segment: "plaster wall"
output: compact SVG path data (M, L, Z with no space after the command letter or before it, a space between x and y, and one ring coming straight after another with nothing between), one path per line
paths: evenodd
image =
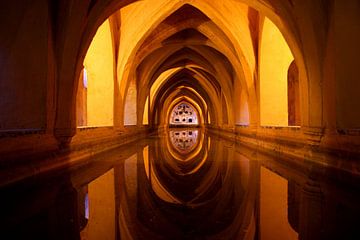
M287 76L289 65L294 59L294 58L284 38L279 30L269 19L265 18L264 20L261 41L260 58L260 62L259 66L260 70L260 122L261 126L288 126L288 114L287 91Z
M107 19L99 28L90 46L84 61L84 65L87 71L88 80L87 97L87 126L109 126L113 125L113 112L114 90L113 56L112 43L109 21Z

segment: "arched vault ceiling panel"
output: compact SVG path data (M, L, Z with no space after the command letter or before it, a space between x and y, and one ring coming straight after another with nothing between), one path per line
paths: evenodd
M211 74L207 71L202 68L195 66L196 67L191 67L190 69L195 72L199 75L204 77L206 79L212 84L214 88L217 92L219 95L221 91L221 87L219 81Z
M164 47L161 49L159 49L155 51L141 62L137 67L136 70L137 77L140 81L140 86L148 86L149 79L151 78L154 73L156 66L158 66L162 64L168 56L182 48L180 47L176 48L168 47Z
M164 66L172 67L172 63L177 62L180 60L185 60L189 59L206 69L214 75L218 76L220 74L225 78L232 76L234 72L232 65L227 58L227 57L215 49L207 46L188 46L188 47L181 49L170 56L164 61Z
M154 41L149 41L141 46L136 54L135 62L139 62L149 54L153 51L168 45L176 47L176 46L197 45L205 45L210 46L225 54L227 56L232 56L238 60L238 56L233 45L224 33L212 22L207 22L202 24L195 29L192 25L179 25L168 30L158 36Z
M199 64L197 66L188 60L190 54L185 54L185 60L181 54L177 54L174 52L169 58L159 57L166 51L155 51L160 55L155 57L149 56L139 67L138 76L144 84L146 88L145 82L147 81L148 87L152 85L154 81L156 81L163 72L171 68L178 68L182 67L184 68L193 69L197 67L205 70L196 72L199 75L206 81L213 85L212 87L216 89L218 95L222 90L228 101L232 102L232 91L234 82L234 71L232 65L227 58L218 51L212 48L205 46L199 46L193 49L191 45L191 50L198 55L205 55L205 59L213 59L214 65L210 65L213 69L211 73L208 66L202 66ZM152 58L155 59L163 58L164 65L156 69L154 65L154 61L151 61ZM241 67L238 66L238 70L241 71ZM241 73L237 73L238 76L241 76ZM146 66L147 65L152 65L152 67ZM246 85L239 84L242 86L248 86ZM171 59L173 55L175 59ZM152 75L151 79L148 78ZM165 52L169 53L168 51Z
M234 72L234 69L232 64L226 56L220 52L208 46L204 46L199 46L194 49L196 51L202 54L206 54L207 57L210 57L211 60L209 60L215 67L215 68L219 74L221 69L225 69L226 71L227 72L221 71L221 75L224 77L225 72L229 77L233 76Z
M201 68L206 69L210 74L216 75L215 69L211 65L203 56L201 56L194 51L195 54L205 61L201 61L208 63L205 65L200 65L200 62L198 60L195 64L195 58L190 55L184 55L180 56L175 54L183 48L177 48L173 49L169 47L164 47L161 49L157 50L147 57L142 63L138 65L137 70L137 75L138 79L141 79L142 85L147 86L145 85L150 85L153 83L149 83L150 79L156 79L158 75L167 69L173 68L172 64L181 60L182 59L191 59L192 62L189 61L187 62L188 66L181 66L183 67L187 67L196 65ZM171 60L170 56L173 56L177 59ZM170 59L171 63L166 61Z
M148 86L151 86L155 80L159 77L161 73L171 68L184 67L190 68L193 67L197 67L200 69L205 69L200 73L208 73L205 75L207 79L210 75L211 77L208 79L214 80L218 79L223 82L215 83L217 81L210 81L217 87L223 84L227 81L227 85L232 85L233 74L233 70L229 62L222 54L215 50L211 48L207 47L202 47L199 51L206 55L206 58L211 58L216 66L216 71L213 67L212 64L194 50L189 50L188 48L177 51L167 58L163 60L163 64L157 68L153 65L158 62L152 61L150 59L158 59L164 57L155 56L151 56L138 67L137 77L142 80L141 81L144 86L146 82L150 81ZM168 51L158 51L159 54L163 53ZM150 67L146 66L147 64L152 66ZM221 74L220 76L218 72Z
M175 72L165 81L159 87L159 89L155 89L155 92L158 93L162 91L164 89L170 89L171 86L175 84L186 83L190 86L196 87L199 93L203 94L204 93L214 96L219 96L219 89L214 88L214 86L202 76L197 74L194 72L188 69L182 69L176 72Z
M140 90L144 90L145 93L147 89L153 88L154 84L156 86L160 85L154 81L163 81L167 79L171 74L164 78L160 76L172 69L178 69L174 72L176 72L184 68L184 66L178 67L174 67L166 69L167 68L160 69L154 73L154 65L158 65L159 59L164 58L157 54L156 54L153 61L149 58L149 62L144 62L138 67L137 76L139 82ZM201 66L197 64L188 62L186 68L191 69L202 69L202 74L206 72L208 77L205 77L205 79L208 78L215 88L219 90L220 88L220 84L216 82L216 78L212 75L216 74L214 72L210 72L206 66ZM158 51L161 53L166 51Z
M258 10L271 19L280 29L294 51L295 58L300 57L299 61L300 69L305 69L303 60L300 46L301 42L297 34L298 30L292 15L291 4L273 0L254 1L244 0L215 1L209 0L170 1L172 0L157 1L149 0L134 4L136 9L132 9L130 12L131 17L126 16L126 11L121 10L122 21L121 43L119 54L119 61L118 68L119 79L127 79L128 69L132 68L131 64L134 63L135 56L138 51L146 39L156 27L175 11L188 3L200 10L219 27L230 40L236 51L240 64L235 64L233 59L229 59L235 69L237 78L241 81L241 85L248 91L249 100L254 107L257 103L255 90L254 75L256 69L255 62L257 54L257 46L253 45L256 31L251 31L251 27L256 21L256 14L246 4ZM219 47L208 35L201 32L204 35L209 38L214 46ZM119 91L123 96L126 88L121 86ZM127 84L127 83L123 81L120 85ZM122 41L127 38L129 41ZM254 111L253 116L257 115ZM126 31L131 28L130 32ZM126 67L127 71L123 71Z
M200 101L205 101L205 106L207 106L211 111L216 112L220 111L219 98L210 94L203 89L202 88L202 87L187 79L183 79L176 82L168 82L158 91L156 96L153 98L155 98L152 105L151 106L151 110L154 111L156 106L162 106L163 102L166 101L172 94L174 97L174 94L180 92L177 90L181 89L185 88L189 90L190 89L197 95L199 99L204 99Z
M211 61L210 62L208 58L209 54L204 52L201 54L193 49L186 47L184 47L172 53L165 58L161 58L164 59L158 66L153 66L152 68L152 72L154 73L159 71L159 69L167 69L172 68L180 62L185 63L186 63L187 60L189 64L193 64L195 63L198 65L202 66L212 73L216 74L216 71ZM151 58L146 62L151 63L152 56L152 54L148 57ZM186 67L186 64L182 66Z
M304 79L305 85L304 87L307 91L309 82L309 93L303 94L322 94L319 89L321 78L317 75L321 69L308 71L303 54L307 52L313 53L313 51L305 51L310 42L317 47L323 43L321 36L317 36L314 32L326 33L326 28L317 31L316 27L313 23L325 14L321 11L312 19L304 19L303 15L308 9L307 4L301 4L301 0L297 1L262 0L232 0L226 1L202 0L176 1L170 0L158 1L149 0L141 1L121 10L121 45L119 51L119 63L118 67L119 79L126 79L122 77L126 64L133 61L133 56L138 50L144 40L160 22L185 3L189 2L203 12L222 29L234 45L236 50L246 49L251 50L241 43L251 43L251 36L243 32L243 36L235 34L240 30L233 31L234 23L238 23L236 27L246 29L246 4L254 8L273 21L281 31L292 50ZM107 0L98 1L71 1L71 3L60 1L51 4L53 9L60 9L59 15L50 16L53 22L53 26L56 60L59 64L59 71L58 81L60 82L57 95L62 97L57 100L56 131L60 131L60 136L70 136L73 132L73 121L67 121L72 118L74 102L68 100L73 98L77 91L71 89L77 86L78 76L81 72L84 57L96 30L108 16L131 1ZM253 72L251 61L252 57L248 58L248 52L243 53L238 56L243 59L242 63L249 61L249 66L243 66ZM249 88L255 88L249 82L250 76L245 76ZM307 60L312 57L322 59L321 53L316 56L305 56ZM238 42L234 40L244 37L243 42ZM227 13L241 13L241 17ZM316 5L320 5L324 1L319 1ZM311 64L318 68L319 64ZM310 102L316 105L322 103ZM316 109L321 111L320 105ZM250 98L257 99L249 94ZM304 105L311 104L305 101ZM71 129L64 132L62 129Z
M157 69L155 68L152 69L157 71L155 72L151 72L151 75L149 72L145 72L139 73L138 71L138 78L142 81L144 88L152 88L152 86L162 73L168 70L174 68L186 70L187 69L183 67L186 66L186 62L182 62L181 60L185 60L180 58L180 61L172 63L171 61L163 61L166 62L171 65L169 66L163 66ZM211 71L208 71L209 66L206 66L202 67L192 62L188 62L190 61L186 59L188 66L192 66L192 67L196 66L199 68L207 69L202 72L207 72L207 75L203 76L202 76L204 83L202 84L213 84L212 88L217 88L216 92L220 91L220 84L216 82L215 78L214 76L208 79L206 79L214 74L209 72ZM189 75L193 75L197 73L196 72L187 70L188 71ZM150 69L152 68L144 67L142 69ZM165 78L161 81L166 80ZM151 78L149 77L152 76ZM154 84L157 85L159 84Z
M211 21L206 15L196 8L190 5L186 4L175 11L168 16L165 20L160 23L148 37L144 42L142 46L145 46L153 41L157 41L161 33L165 33L165 36L170 36L165 32L170 32L175 33L170 30L176 28L179 26L190 26L195 29L203 23Z
M171 85L168 85L174 83L170 83L176 81L181 78L186 78L189 80L193 80L192 84L197 84L199 87L199 89L202 88L210 94L220 96L221 89L219 85L216 85L217 82L214 80L209 81L200 74L193 69L176 68L174 69L170 69L162 73L154 82L150 89L150 103L153 103L154 96L163 88L166 83L165 89ZM146 98L148 92L147 92L146 88L140 88L139 91L140 91L139 96L140 96L139 101L144 102Z
M177 87L177 88L181 94L185 95L190 96L204 107L205 111L208 107L208 105L204 98L193 88L188 87L184 86L180 86L182 87Z
M151 1L142 1L125 8L121 9L122 21L122 29L124 30L121 34L121 44L119 52L120 59L119 60L118 71L121 79L127 79L121 77L124 69L128 62L133 60L134 56L145 40L157 26L175 11L188 2L186 1ZM245 8L235 1L212 1L208 0L203 1L195 0L190 3L202 12L224 31L225 35L230 39L244 64L248 65L250 63L251 70L255 59L247 15L247 11L243 12Z
M189 60L189 58L193 58L191 53L186 52L190 49L198 55L204 56L200 58L203 63L203 59L211 59L217 66L216 72L211 64L199 65L200 67L207 70L211 69L213 73L206 76L205 79L210 79L214 80L218 79L223 83L217 83L217 81L211 81L211 83L215 85L218 91L221 84L225 84L227 86L223 88L225 89L231 90L233 85L234 71L231 63L220 51L208 46L192 46L194 45L174 51L170 57L166 58L163 56L170 53L168 45L155 51L151 54L141 63L137 69L137 77L141 80L143 87L147 83L150 76L153 75L149 83L150 86L160 74L168 69L178 67L188 67L192 65L196 66L196 62L193 60ZM187 29L186 32L182 32L181 36L175 36L178 38L185 38L196 35L198 39L204 38L202 34L199 33L195 30ZM165 59L161 62L167 63L157 69L155 67L155 65L160 63L159 59ZM185 53L181 53L181 51L185 51ZM152 72L156 70L156 74ZM238 69L242 69L240 66Z
M198 9L190 5L186 4L174 12L156 27L150 35L144 41L142 45L139 49L141 52L146 51L150 48L151 50L151 45L155 45L162 42L165 43L167 38L186 40L193 38L192 34L185 34L182 31L188 31L185 29L195 29L201 32L209 32L213 36L217 36L228 46L234 51L234 47L233 44L223 31L210 19L202 12ZM205 40L209 37L207 36L202 40ZM181 30L182 34L178 34ZM176 37L172 36L169 35L176 35ZM144 55L140 53L140 56ZM185 39L184 35L187 36Z
M145 87L140 89L151 88L150 95L150 101L153 102L152 100L157 90L152 88L152 84L159 79L163 82L168 81L176 81L183 74L187 72L189 79L196 79L202 86L202 87L207 89L208 93L216 96L220 96L221 91L228 100L231 101L232 97L231 87L233 83L233 72L229 73L233 69L228 65L231 65L224 55L216 50L209 47L202 46L198 48L193 49L187 48L185 52L179 50L167 58L159 57L166 51L156 51L159 56L149 56L138 68L137 76L141 81L141 86ZM199 52L206 55L206 59L214 59L216 69L212 69L213 73L209 70L209 62L204 66L197 64L191 59L194 53L204 59L199 53ZM178 69L177 72L174 72L166 78L160 77L161 74L172 68ZM155 61L151 61L151 59L159 59L159 58L163 59L164 66L160 65L157 69L153 66ZM144 89L144 93L140 93L140 95L148 96ZM157 82L156 86L161 87ZM159 64L160 60L155 62ZM210 68L214 68L211 64ZM150 67L146 65L152 65Z
M196 84L195 85L193 81L187 79L183 79L176 82L168 82L168 83L164 85L164 87L160 89L154 97L154 100L152 105L150 106L154 107L159 103L161 107L161 102L165 99L167 99L168 95L172 94L175 89L185 87L193 89L198 95L206 101L207 105L211 108L220 109L220 99L219 97L212 94L204 89L200 85Z
M204 43L209 40L206 36L197 30L193 28L187 28L185 29L180 31L172 35L166 39L162 41L163 46L164 45L169 44L167 45L178 43L189 45L189 44L193 44L193 42L198 42L199 45Z
M196 78L183 73L180 73L180 75L175 75L174 79L176 79L176 81L167 81L162 84L155 92L154 99L165 97L166 93L171 93L175 88L180 87L186 86L192 88L202 96L208 100L212 99L213 100L219 100L219 96L215 94L214 90L209 88L208 86L204 86L199 79Z
M171 77L175 75L175 74L183 69L182 67L177 67L179 68L173 68L165 71L160 74L159 76L150 87L150 95L152 99L154 95L164 84L169 78L173 78Z
M291 34L296 35L296 27L291 16L291 4L287 1L264 0L260 1L246 0L215 1L209 0L175 1L168 0L159 1L148 0L150 1L140 1L125 8L121 9L122 15L122 25L127 29L132 29L126 34L122 34L123 48L124 52L119 51L125 62L134 50L136 51L156 27L158 25L174 12L185 4L190 4L197 8L222 29L233 43L237 43L235 47L238 51L242 49L249 52L243 52L244 58L248 60L250 64L250 70L254 66L255 60L252 43L253 42L251 38L253 35L249 26L253 26L252 17L249 19L249 9L253 8L263 13L278 25L281 30L285 29L286 25L290 25L292 30L294 30ZM289 34L286 34L285 38L289 39ZM282 18L289 21L284 22ZM294 40L289 40L294 43Z
M154 102L151 106L151 111L155 113L156 106L163 106L164 102L168 101L171 96L176 96L181 93L180 89L186 89L191 91L199 98L199 103L204 102L200 105L206 106L206 109L208 109L211 116L215 123L217 118L216 113L219 113L221 110L220 100L218 97L210 95L199 86L195 85L190 81L183 79L177 82L168 83L162 88L160 90L156 96Z

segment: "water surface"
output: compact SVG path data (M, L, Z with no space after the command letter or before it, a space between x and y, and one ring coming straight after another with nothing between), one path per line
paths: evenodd
M83 166L60 173L34 179L26 184L21 184L2 190L2 205L5 213L1 219L6 234L14 239L25 236L29 239L76 239L80 235L81 239L258 239L360 239L358 227L360 223L359 188L358 176L319 166L309 162L281 158L259 152L209 134L205 134L201 129L183 129L173 129L159 136L154 136L95 157Z

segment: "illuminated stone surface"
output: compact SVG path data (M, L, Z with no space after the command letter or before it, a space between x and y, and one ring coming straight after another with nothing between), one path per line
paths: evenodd
M140 239L157 239L162 229L167 239L172 229L179 238L204 238L203 233L215 239L252 238L255 231L263 238L292 239L297 231L300 239L346 239L353 227L346 218L359 222L353 215L356 196L337 201L343 192L324 186L324 179L340 178L346 182L340 189L357 189L360 154L360 83L358 79L360 47L360 6L358 0L333 0L321 1L299 0L145 0L98 0L94 1L72 0L53 1L45 0L13 1L5 0L0 2L0 190L11 197L4 199L2 212L5 232L17 232L24 239L79 239L79 228L100 226L95 222L87 226L81 209L87 196L114 194L104 207L92 211L100 220L112 216L105 228L110 232L93 235L93 229L84 230L82 236L129 239L139 231ZM256 198L256 214L241 206L241 214L247 221L239 220L235 210L227 215L228 209L214 199L218 198L236 208L245 201L240 195L251 185L254 173L260 175L258 193L283 199L288 195L288 221L284 221L286 205L284 201L271 203L271 197ZM249 168L255 156L249 155L247 162L238 150L230 151L238 143L265 154L291 159L288 171L306 170L289 176L277 165L262 159L255 168ZM52 175L62 179L42 188L30 195L33 180ZM210 204L218 221L200 212L199 216L190 211L202 203ZM188 221L206 219L214 232L206 232L203 226L192 232ZM74 167L90 169L94 165L98 166L84 175L61 175ZM215 136L232 141L223 149L213 150ZM110 169L114 169L97 184L102 188L96 190L87 184ZM174 108L183 103L191 106L191 113L185 106L177 124ZM241 229L247 225L244 235L237 235L229 225L230 221ZM232 161L238 157L242 168L240 176L229 172L239 167ZM28 195L10 187L21 185L21 189L29 189L29 195L23 199L16 194ZM318 172L312 164L330 167ZM281 220L267 221L273 215L282 216ZM165 207L158 203L174 204L178 208ZM196 136L183 128L191 125ZM286 180L274 175L270 170L285 176ZM119 225L113 226L115 215L119 218ZM88 180L73 184L73 178ZM172 130L186 135L170 135ZM153 142L149 139L168 134ZM151 215L159 209L163 211L158 215ZM138 212L145 214L139 221ZM221 162L218 156L229 161ZM101 203L101 196L94 197ZM118 165L113 164L118 156ZM173 224L176 218L180 225ZM120 147L121 151L111 152ZM112 204L121 201L122 205Z

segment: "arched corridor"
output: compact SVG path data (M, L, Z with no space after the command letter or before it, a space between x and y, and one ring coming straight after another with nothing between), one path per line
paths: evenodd
M335 213L325 214L316 206L301 205L303 212L310 212L308 216L300 216L296 207L273 213L264 199L273 194L287 199L284 205L299 204L297 197L306 198L311 184L326 186L317 192L326 199L341 190L328 190L330 178L344 175L345 185L358 190L360 150L360 83L358 77L360 46L360 3L356 0L332 0L322 1L300 0L225 0L221 1L203 0L69 0L63 1L30 0L22 2L5 0L0 4L0 187L6 194L12 187L43 176L66 175L52 193L45 193L48 199L65 196L58 210L75 208L60 219L59 231L71 234L58 239L77 239L81 238L77 224L85 230L88 222L73 210L84 207L85 194L91 194L90 183L106 172L105 180L119 183L125 189L110 191L116 203L108 213L118 217L117 228L108 231L119 234L108 239L169 239L172 232L176 233L174 239L197 239L207 235L211 239L270 239L271 227L266 219L272 214L280 214L287 221L279 237L293 239L314 239L332 235L329 226L319 236L311 227L309 216L329 217L330 224L337 224ZM197 223L193 233L187 221L199 222L204 210L215 208L207 222L215 231L207 231L203 225ZM15 217L7 229L17 225L36 235L37 228L32 232L26 226L26 220ZM199 216L192 212L187 216L171 204L201 211ZM327 209L344 206L340 201L325 204ZM260 178L267 178L282 190L275 190ZM226 214L222 203L234 206L234 212ZM51 212L47 225L50 229L57 220ZM167 222L173 212L180 225ZM132 213L140 210L144 212L142 218L135 218ZM164 225L166 229L162 238L157 225ZM67 218L77 218L76 224L65 223ZM98 187L98 197L109 188ZM273 157L287 160L279 165ZM165 209L160 213L154 211L159 205ZM324 222L315 222L314 226L323 227ZM93 169L94 175L89 173L81 168ZM102 166L100 156L106 156ZM119 156L119 163L111 153ZM238 186L233 182L245 182ZM115 153L118 148L124 152Z

